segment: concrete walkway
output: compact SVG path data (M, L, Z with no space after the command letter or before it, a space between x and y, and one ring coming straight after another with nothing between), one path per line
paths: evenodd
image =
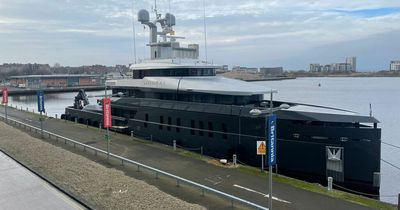
M118 134L112 134L111 139L112 139L111 152L171 173L179 176L208 186L250 201L263 206L268 206L268 192L267 179L234 169L214 165L201 160L185 157L174 152L170 146L144 141L140 141L132 140L129 136ZM274 209L297 209L318 210L322 208L326 210L333 209L370 209L370 208L324 195L293 187L289 185L275 182L273 185L274 193L273 205ZM106 146L104 139L104 132L92 127L86 128L86 126L54 119L47 119L44 123L44 129L49 131L105 150ZM8 112L11 117L34 126L40 127L38 116L24 112L9 109ZM4 113L4 109L0 109L0 113Z
M20 165L12 159L5 155L4 153L0 152L0 209L27 209L38 210L57 209L59 210L86 209L80 205L69 197L64 194L53 187L39 177Z

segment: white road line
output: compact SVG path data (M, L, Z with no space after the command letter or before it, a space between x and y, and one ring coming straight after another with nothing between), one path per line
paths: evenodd
M236 184L233 185L233 186L238 188L243 189L247 191L248 191L259 194L265 197L269 197L269 194L265 194L257 191L255 190L250 189ZM281 199L280 199L276 197L272 196L272 199L275 200L286 203L290 204L291 202Z
M206 178L205 179L205 180L210 182L214 185L216 185L222 182L223 181L216 181Z

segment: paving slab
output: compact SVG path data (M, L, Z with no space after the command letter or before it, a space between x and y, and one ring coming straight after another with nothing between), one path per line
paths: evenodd
M85 209L81 205L40 178L0 151L0 209L12 209L17 210L21 209L44 210L52 209L63 210L69 210L73 209L80 210Z

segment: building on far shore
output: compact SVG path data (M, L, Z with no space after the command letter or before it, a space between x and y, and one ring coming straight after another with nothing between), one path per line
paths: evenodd
M324 66L318 63L312 63L314 64L310 64L309 67L309 71L312 72L320 72L324 71L323 68L324 70Z
M228 65L222 65L221 68L221 70L226 71L228 71L229 70Z
M351 66L352 71L356 71L356 57L354 56L352 57L347 57L346 60L346 64L352 65Z
M283 67L261 67L260 69L260 73L264 75L265 76L279 76L283 74Z
M13 76L9 77L10 82L11 86L15 87L26 88L63 88L69 87L92 86L100 86L104 84L104 80L101 75L73 74L68 75L68 74L58 74L54 75L35 75Z
M233 66L232 69L232 71L244 72L253 73L258 73L259 69L255 67L249 67L237 66Z
M310 72L356 72L356 57L347 57L345 63L335 63L323 65L323 64L316 63L310 64L309 69Z
M395 61L391 61L390 64L390 71L400 71L400 60L393 60Z

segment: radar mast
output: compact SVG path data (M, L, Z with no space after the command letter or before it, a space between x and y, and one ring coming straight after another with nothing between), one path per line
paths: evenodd
M172 27L176 25L176 19L174 15L170 13L165 13L164 17L158 12L157 5L157 1L155 0L155 6L153 10L155 14L155 20L151 21L150 16L148 11L143 9L138 12L138 20L141 24L146 25L150 28L150 34L149 32L150 39L148 46L150 46L150 60L165 59L198 59L199 55L199 44L189 44L188 47L181 47L179 42L177 42L177 39L184 39L184 37L175 36L175 32ZM158 23L161 27L161 31L158 31ZM159 36L162 40L157 40Z

